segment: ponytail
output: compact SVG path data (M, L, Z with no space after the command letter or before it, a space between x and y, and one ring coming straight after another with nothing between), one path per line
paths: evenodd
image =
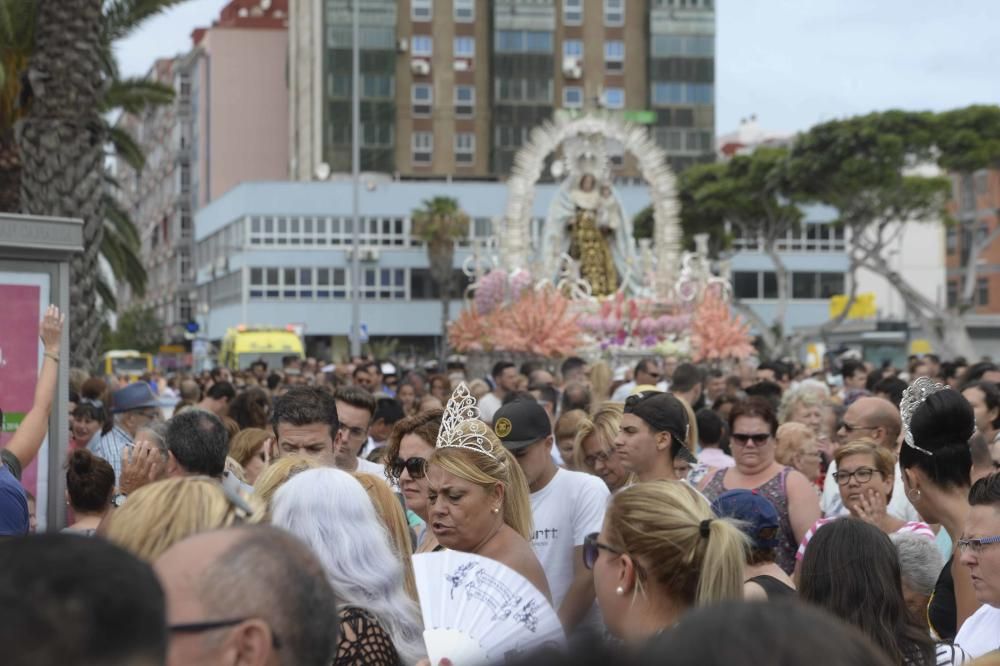
M701 564L694 605L701 606L742 598L744 577L745 551L748 545L746 537L731 519L726 518L706 519L708 536L704 538L705 546Z

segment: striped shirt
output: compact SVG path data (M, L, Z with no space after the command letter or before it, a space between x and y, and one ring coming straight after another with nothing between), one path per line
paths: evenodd
M120 479L122 463L122 449L133 444L133 438L116 424L113 429L99 438L94 437L88 445L88 449L94 454L106 460L113 468L117 485Z
M925 523L917 521L908 521L894 533L912 533L924 536L932 541L935 541L936 536L932 529ZM807 546L817 530L824 525L839 519L838 517L820 519L807 531L802 540L796 553L796 561L801 561L806 551Z

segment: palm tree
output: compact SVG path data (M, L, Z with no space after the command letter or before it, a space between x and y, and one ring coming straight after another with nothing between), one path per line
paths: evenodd
M448 197L436 197L423 202L422 208L415 209L412 214L412 233L426 244L430 268L431 279L438 287L441 299L442 339L440 362L443 369L448 354L447 331L449 316L449 307L452 294L454 249L456 241L466 238L469 232L469 216L460 209L456 199Z
M121 79L111 44L131 32L146 19L181 0L0 0L0 79L0 210L20 210L37 214L60 214L83 217L85 252L72 263L71 349L74 362L90 367L96 359L100 312L94 306L97 293L108 307L115 308L114 290L100 277L97 255L105 256L117 280L127 282L136 294L144 293L147 273L138 257L139 239L133 223L108 192L118 184L104 172L105 145L139 171L144 163L143 152L128 133L108 123L107 118L116 110L135 113L150 105L169 103L173 98L172 88L142 79Z

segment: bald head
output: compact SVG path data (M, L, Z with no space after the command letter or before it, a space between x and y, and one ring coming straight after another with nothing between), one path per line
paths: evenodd
M876 397L862 397L853 402L845 413L840 433L842 437L848 440L857 437L869 438L875 441L881 446L893 450L897 450L897 444L902 425L898 409L888 400Z
M329 628L337 626L336 602L321 565L306 545L285 531L270 526L250 526L199 534L177 543L162 554L153 565L166 592L168 621L171 626L244 618L240 623L206 632L175 632L171 637L168 664L215 663L225 653L237 652L246 657L248 663L277 666L282 664L327 665L333 661L337 638Z

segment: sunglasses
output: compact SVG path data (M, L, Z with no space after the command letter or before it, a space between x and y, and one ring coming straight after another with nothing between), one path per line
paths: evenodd
M752 440L758 446L766 443L771 437L770 433L734 433L729 437L735 441L744 446L747 442Z
M599 533L594 532L586 536L583 545L583 563L587 569L593 569L599 555L601 549L620 556L622 552L606 544L599 542Z
M222 620L171 625L167 627L169 633L193 634L206 632L224 628L232 627L252 619L252 617L245 617ZM276 633L275 635L272 629L272 646L276 649L282 648L282 642Z
M407 471L412 479L416 480L424 478L426 471L427 462L425 458L416 457L412 457L405 460L397 458L390 464L389 469L390 473L394 479L399 480L404 469Z

